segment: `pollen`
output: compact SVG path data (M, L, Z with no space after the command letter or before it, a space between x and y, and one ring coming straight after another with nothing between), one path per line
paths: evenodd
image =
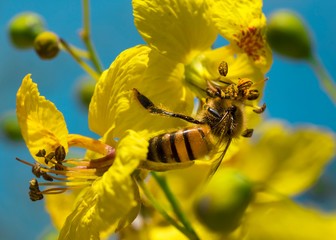
M235 37L237 46L243 50L245 52L255 61L259 61L261 57L262 56L266 54L264 48L264 37L260 28L253 27L243 28L243 26L241 26L242 30L241 29L240 34L234 34L233 36Z

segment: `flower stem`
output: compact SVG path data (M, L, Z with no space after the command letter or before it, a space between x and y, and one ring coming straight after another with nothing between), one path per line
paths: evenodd
M312 55L308 60L308 62L311 66L315 72L319 79L321 85L325 91L327 93L334 103L336 103L336 83L335 83L330 75L317 55Z
M60 42L65 51L67 51L81 67L94 79L97 81L99 80L100 74L98 73L93 69L84 61L80 58L67 42L66 42L62 39L60 39Z
M96 52L93 46L91 38L90 18L90 13L89 8L90 8L89 4L89 0L83 0L82 5L83 3L83 29L81 33L81 36L84 43L89 53L89 57L96 71L101 74L103 70L100 61Z
M200 239L197 235L197 234L192 227L190 223L180 207L174 195L170 189L165 178L159 175L155 172L151 172L151 174L156 181L159 185L164 193L167 199L171 205L176 215L181 222L188 231L190 234L191 239Z
M152 205L166 220L168 222L175 227L186 236L191 239L192 239L187 229L186 229L175 221L165 210L156 200L147 187L143 180L138 178L137 181L140 187Z

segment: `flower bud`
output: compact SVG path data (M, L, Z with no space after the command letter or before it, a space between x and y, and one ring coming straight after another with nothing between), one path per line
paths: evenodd
M26 12L17 15L12 18L9 24L9 34L11 41L15 47L22 49L28 48L32 48L35 39L38 34L44 31L44 22L42 17L37 14L30 12Z
M47 32L40 33L36 38L34 42L34 47L36 52L39 56L40 58L45 59L51 59L55 57L56 57L60 50L59 43L59 39L57 35L55 33L46 31Z
M91 101L94 91L96 82L91 79L82 79L84 80L80 81L78 88L78 95L82 104L88 107Z
M21 131L19 126L18 121L15 114L10 114L6 116L3 119L1 124L2 130L4 133L9 139L14 141L18 141L22 140L22 136Z
M196 201L194 207L196 214L200 221L202 223L210 229L216 231L223 233L229 233L237 228L245 211L253 196L252 185L246 178L235 170L229 169L225 169L217 172Z
M295 59L301 59L305 60L309 59L312 55L312 45L310 37L309 31L306 26L302 19L295 13L288 10L281 10L274 13L270 16L268 25L267 34L267 38L268 42L273 50L278 53L284 56Z

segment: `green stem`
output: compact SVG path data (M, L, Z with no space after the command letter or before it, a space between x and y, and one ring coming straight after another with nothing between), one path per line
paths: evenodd
M151 203L154 208L165 218L167 222L168 222L184 234L186 237L191 238L189 233L186 228L185 228L179 224L171 217L169 215L161 205L157 202L155 198L151 193L144 182L140 179L138 177L137 182L138 184L144 193L145 195Z
M81 58L88 59L89 59L89 53L85 50L79 48L73 45L69 44L69 46L76 55Z
M320 81L320 83L325 91L327 93L334 103L336 103L336 85L335 83L325 68L323 64L319 59L317 55L312 55L311 58L308 59L308 61L314 70Z
M89 4L89 0L83 0L83 29L81 33L81 36L84 43L89 53L89 57L91 61L97 72L101 74L103 71L100 61L96 52L93 46L91 39L90 17L90 13L89 8L90 8Z
M167 199L171 205L174 211L174 212L178 218L191 235L190 236L193 240L200 239L197 235L197 234L192 227L187 218L184 214L177 201L174 195L170 189L166 180L165 177L160 176L155 172L151 172L151 174L156 181L159 185L164 193Z
M65 51L67 51L75 60L91 77L97 81L99 80L100 74L99 74L93 69L84 61L81 59L71 47L71 46L66 43L63 39L60 39L60 42Z

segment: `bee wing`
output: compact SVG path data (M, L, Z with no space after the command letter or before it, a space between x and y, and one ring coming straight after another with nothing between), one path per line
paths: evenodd
M214 160L212 164L208 175L208 179L212 179L211 178L215 173L221 164L222 161L232 141L232 138L229 138L222 153L221 153L220 157L219 157L215 160Z

